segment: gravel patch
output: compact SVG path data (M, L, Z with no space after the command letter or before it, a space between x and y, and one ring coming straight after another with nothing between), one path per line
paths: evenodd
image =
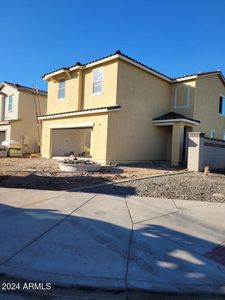
M220 174L209 174L209 176L204 176L203 173L197 173L191 172L185 174L166 176L156 177L140 180L135 180L123 183L115 184L97 188L87 189L88 192L109 194L120 195L135 195L143 197L170 198L168 199L194 200L196 201L219 202L225 202L225 176Z

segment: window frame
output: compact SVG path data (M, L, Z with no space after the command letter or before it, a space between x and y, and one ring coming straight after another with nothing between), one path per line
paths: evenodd
M174 107L175 109L188 108L190 107L190 86L182 84L178 84L180 85L176 86L174 94ZM179 88L182 88L180 87L185 87L187 90L187 101L186 103L188 104L184 105L177 105L177 92Z
M103 69L103 67L99 67L101 68L97 68L93 70L92 75L92 95L94 96L99 95L103 93L103 72L104 74ZM94 80L95 75L94 75L96 71L99 71L100 69L102 73L102 77L101 80ZM101 82L101 91L99 92L94 92L94 86L97 82L98 83Z
M62 101L65 100L66 86L66 80L64 79L60 79L58 82L58 101ZM63 90L64 90L64 97L60 98L59 97L60 91ZM60 87L60 83L63 82L64 82L64 87Z
M223 113L221 112L220 111L220 105L221 107L221 111L223 110L223 102L222 105L221 104L220 100L221 102L221 98L224 99L224 106L225 104L225 96L221 94L219 96L219 114L221 117L225 117L225 114L221 114Z
M12 113L13 111L13 96L15 95L9 95L8 98L8 113ZM11 102L10 100L11 98Z

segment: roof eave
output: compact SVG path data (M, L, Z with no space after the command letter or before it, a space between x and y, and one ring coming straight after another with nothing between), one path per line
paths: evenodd
M98 109L98 108L91 110L82 111L72 112L57 114L47 115L43 116L39 116L38 118L39 120L43 120L54 119L71 117L83 115L97 114L102 113L106 113L121 110L121 107L120 106L113 108L113 109L109 107L107 108Z
M82 68L84 69L96 66L104 63L109 62L116 59L120 59L129 63L139 68L168 82L172 83L174 81L173 80L166 76L155 71L150 68L139 63L127 57L122 54L115 54L108 57L89 63L85 65L77 65L67 68L63 68L54 72L47 74L43 76L43 80L48 80L58 75L65 73L66 71L68 72Z
M158 124L167 124L168 122L168 125L172 125L177 122L183 122L191 124L197 125L201 122L200 121L187 119L185 118L178 118L180 119L175 119L159 120L153 120L152 123L157 125Z

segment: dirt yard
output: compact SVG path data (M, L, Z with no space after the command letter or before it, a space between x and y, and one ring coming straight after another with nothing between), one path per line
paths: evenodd
M117 182L123 180L157 175L168 174L179 172L183 172L184 170L177 168L172 168L165 164L158 164L158 165L150 163L134 164L127 166L103 166L99 172L78 174L72 173L67 173L60 171L57 161L51 159L37 158L0 158L0 187L28 188L61 190L75 188L92 185L99 184L106 182Z

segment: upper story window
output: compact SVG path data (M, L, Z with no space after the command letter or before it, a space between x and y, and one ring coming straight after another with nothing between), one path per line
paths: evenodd
M224 116L225 116L225 97L224 96L220 96L219 103L219 113Z
M92 91L93 95L97 95L102 93L102 89L103 73L103 68L98 68L100 69L95 69L93 72L93 86Z
M60 80L58 84L58 98L59 100L63 100L65 97L65 80Z
M9 113L13 111L13 97L11 94L8 98L8 111Z
M188 108L190 103L190 87L184 84L180 84L182 85L177 86L175 90L174 99L174 107L177 108Z

